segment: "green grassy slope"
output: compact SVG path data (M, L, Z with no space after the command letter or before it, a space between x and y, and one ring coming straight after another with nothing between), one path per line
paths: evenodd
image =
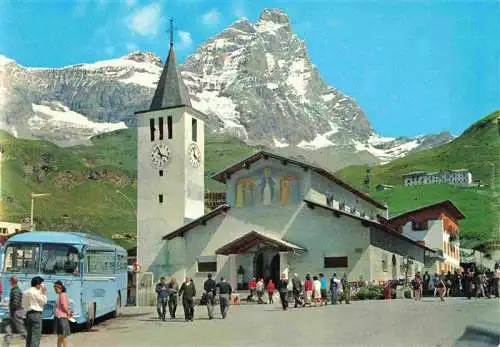
M500 204L499 200L500 186L500 133L498 121L500 112L496 111L473 124L460 136L451 142L442 146L410 155L404 158L393 161L385 165L373 166L371 172L372 176L369 193L377 199L385 201L389 204L391 217L406 210L447 199L452 200L464 213L468 218L461 223L462 231L462 237L466 245L484 240L500 238L499 221ZM471 170L474 179L492 187L485 189L465 188L442 185L433 185L418 187L402 187L403 183L402 175L409 172L423 170L428 172L443 169L458 169L466 168ZM337 175L362 190L367 166L351 166L338 171ZM375 186L381 183L393 185L396 189L383 192L375 192Z
M466 168L471 170L474 180L479 180L483 183L498 185L500 176L500 137L497 119L500 117L500 111L496 111L472 125L460 136L449 143L436 148L412 154L384 165L372 166L372 186L382 183L392 185L402 185L403 181L402 175L414 171L438 171L442 169L455 169ZM363 181L367 166L353 166L338 170L337 174L352 183L359 186ZM492 178L495 173L496 179Z
M35 221L38 229L65 230L81 230L96 233L108 237L118 233L133 236L128 239L117 241L128 248L136 243L132 238L136 231L135 201L136 191L136 129L126 129L98 136L92 140L94 146L80 146L68 148L62 148L45 141L22 140L14 138L5 132L0 131L0 144L4 151L1 173L1 182L2 200L0 214L0 220L11 221L30 220L30 193L51 193L50 198L39 198L35 200ZM258 148L246 146L243 142L225 137L207 137L206 142L206 189L220 189L222 185L208 178L211 174L258 150ZM99 173L100 180L88 179L90 172Z

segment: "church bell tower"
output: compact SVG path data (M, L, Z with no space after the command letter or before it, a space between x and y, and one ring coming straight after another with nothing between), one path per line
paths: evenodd
M162 237L204 214L204 129L203 114L193 109L180 72L177 68L174 50L172 20L170 20L170 49L149 109L135 113L138 119L137 138L137 258L143 272L152 272L155 279L169 275L170 267L166 241L162 241ZM177 242L174 248L182 248L185 244ZM183 248L175 250L182 258Z

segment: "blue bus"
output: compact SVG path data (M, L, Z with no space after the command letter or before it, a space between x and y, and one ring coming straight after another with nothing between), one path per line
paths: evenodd
M127 251L113 241L94 235L76 232L33 231L11 237L4 245L4 260L2 276L4 303L8 300L10 289L9 279L13 274L18 278L21 291L28 289L34 276L41 276L47 289L47 302L43 312L43 320L52 320L56 297L53 287L53 281L60 280L65 284L70 302L70 307L77 324L86 324L87 328L91 328L95 324L95 319L110 313L116 318L121 307L126 305L127 299Z

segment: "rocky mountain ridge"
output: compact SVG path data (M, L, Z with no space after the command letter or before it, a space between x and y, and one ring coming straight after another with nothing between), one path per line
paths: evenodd
M288 16L281 10L264 10L255 24L244 18L238 20L220 33L199 46L180 68L194 107L207 114L207 130L211 133L228 133L250 144L260 144L289 151L320 150L325 152L360 153L374 161L385 162L418 150L430 148L452 140L450 133L412 138L385 138L377 135L363 112L355 100L325 83L309 58L304 42L294 34ZM0 57L0 93L1 127L17 137L46 139L65 146L88 142L89 138L97 134L135 125L134 112L148 108L162 68L161 59L152 53L135 52L123 57L89 64L79 64L56 69L26 68L5 57Z

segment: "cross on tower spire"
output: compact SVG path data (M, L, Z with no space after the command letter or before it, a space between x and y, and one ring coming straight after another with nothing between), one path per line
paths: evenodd
M168 33L169 31L170 37L170 47L173 47L174 39L174 34L173 36L174 31L173 22L173 18L171 17L170 16L169 21L170 23Z

